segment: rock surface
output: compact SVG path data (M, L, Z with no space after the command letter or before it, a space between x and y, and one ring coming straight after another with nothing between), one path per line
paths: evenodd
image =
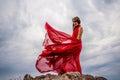
M85 75L84 74L82 75L78 72L68 72L70 73L65 73L61 75L57 75L49 74L39 76L33 77L31 75L27 74L25 75L23 80L108 80L106 78L102 77L95 77L91 75L87 75L89 74Z

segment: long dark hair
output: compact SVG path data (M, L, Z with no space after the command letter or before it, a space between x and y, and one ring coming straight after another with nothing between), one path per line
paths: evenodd
M72 22L78 22L78 24L81 24L81 22L80 18L76 16L76 18L75 16L72 20ZM75 27L73 24L73 31Z

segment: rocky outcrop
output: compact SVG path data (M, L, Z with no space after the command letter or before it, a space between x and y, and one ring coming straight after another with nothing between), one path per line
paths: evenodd
M108 80L106 78L102 77L95 77L91 75L86 74L88 75L82 75L78 72L68 72L70 73L65 73L61 75L57 75L49 74L39 76L33 77L31 75L27 74L24 76L24 80Z

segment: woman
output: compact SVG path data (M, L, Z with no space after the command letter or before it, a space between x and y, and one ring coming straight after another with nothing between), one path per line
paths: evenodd
M36 63L36 67L38 70L38 71L42 73L45 72L53 71L59 73L57 74L62 74L66 72L80 72L82 75L82 70L80 64L79 58L82 47L82 43L81 39L83 31L83 29L80 24L81 23L79 17L75 17L72 19L73 23L73 31L72 36L63 32L57 30L53 28L52 28L47 22L45 26L47 31L44 42L43 41L43 45L45 48L42 52L42 54L40 54Z

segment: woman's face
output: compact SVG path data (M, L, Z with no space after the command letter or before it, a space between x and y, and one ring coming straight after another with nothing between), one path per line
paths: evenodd
M75 27L79 25L78 22L74 21L76 22L73 21L73 26L75 26Z

